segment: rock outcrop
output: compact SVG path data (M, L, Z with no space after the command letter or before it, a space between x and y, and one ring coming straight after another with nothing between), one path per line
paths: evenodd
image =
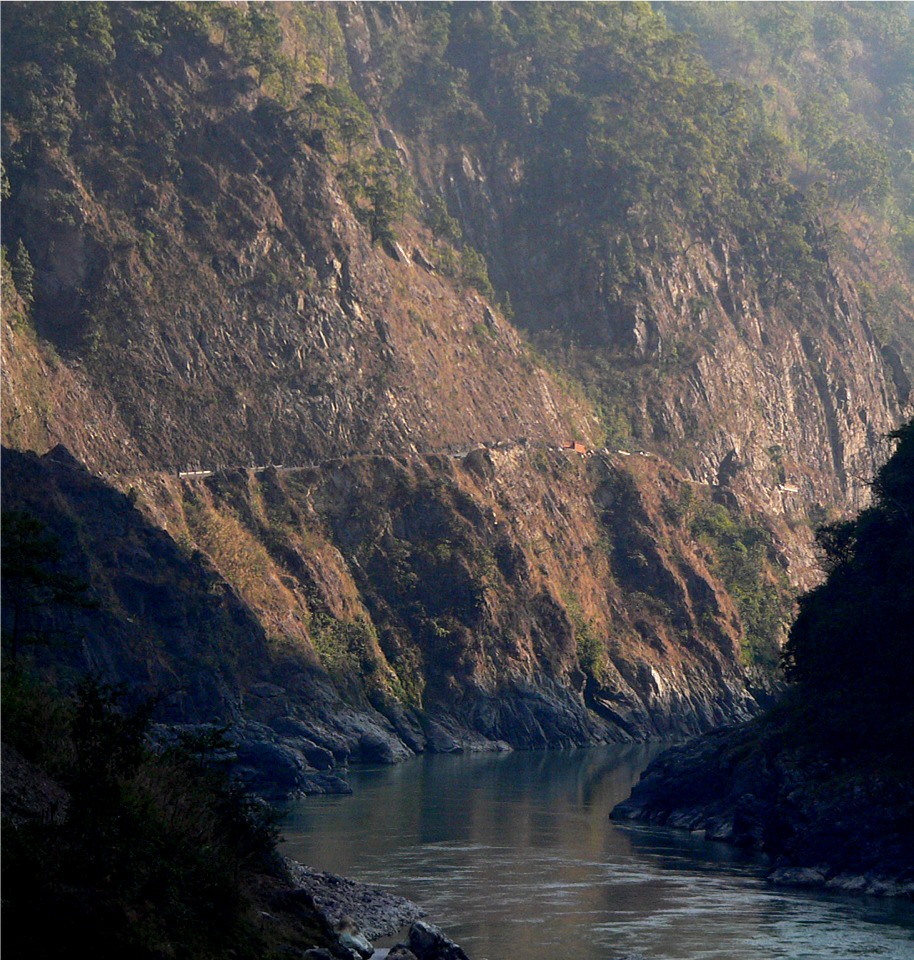
M64 544L70 567L90 582L102 606L50 625L73 638L68 646L34 652L46 669L90 670L142 692L162 691L161 720L186 725L233 723L240 771L251 784L284 792L345 789L337 770L348 758L392 763L423 750L502 749L689 734L752 715L771 676L789 586L812 580L809 515L844 509L857 497L852 481L879 456L878 435L895 422L904 370L886 364L837 265L803 319L766 304L732 237L698 241L673 258L642 258L636 296L611 301L568 245L544 244L523 201L523 157L411 134L386 117L377 96L383 29L411 29L410 8L351 4L336 10L354 82L377 111L366 141L411 166L420 193L446 195L529 331L556 326L561 348L547 366L475 278L448 265L459 251L402 209L395 233L378 233L365 190L302 105L285 107L198 15L172 6L145 20L127 4L109 16L113 55L79 58L69 42L44 44L60 23L53 7L12 6L5 25L31 41L5 51L4 241L21 245L31 273L19 292L4 261L3 439L28 454L4 456L4 502L37 515ZM568 374L591 364L608 383L626 369L631 433L624 450L600 449L601 419ZM696 504L720 517L735 550L750 559L758 590L743 605L709 536L695 534ZM738 515L753 527L747 546L730 521ZM136 45L154 27L156 44Z
M840 762L809 761L800 747L790 745L797 738L779 729L778 723L765 722L714 732L663 754L650 764L628 799L616 807L610 816L616 821L637 820L691 831L707 838L765 852L771 859L771 882L877 895L914 898L914 853L909 825L914 798L909 780L887 773L868 778L849 776Z

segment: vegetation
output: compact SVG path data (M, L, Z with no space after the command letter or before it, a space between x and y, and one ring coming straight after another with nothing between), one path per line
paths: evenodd
M82 683L72 698L64 698L19 672L4 677L4 746L14 748L33 769L52 779L53 787L45 786L45 810L42 817L16 818L4 824L4 940L19 952L50 958L63 957L91 944L92 955L178 958L261 957L268 955L245 884L254 871L279 870L274 847L276 832L269 810L245 797L213 760L220 738L182 742L157 750L148 741L150 704L128 711L117 692L89 680ZM47 923L49 910L60 922Z
M68 607L88 605L83 584L62 570L64 558L58 543L33 516L22 511L6 511L3 517L3 828L4 944L14 952L58 959L89 948L98 957L179 958L205 960L234 957L269 960L285 934L311 945L327 941L319 920L304 911L291 923L277 922L271 931L263 931L261 891L286 884L283 862L277 852L274 812L230 779L226 760L233 755L223 731L166 739L152 737L154 701L129 702L126 693L85 676L66 692L37 678L21 648L46 636L28 628L31 620L56 623ZM58 921L48 924L49 911Z
M694 33L703 53L718 73L756 90L768 122L785 149L792 181L808 192L818 183L833 236L837 221L859 235L865 250L876 236L886 242L879 256L882 275L896 277L878 314L884 342L897 335L910 343L912 332L898 323L911 299L910 286L914 278L914 46L914 24L907 4L798 3L737 4L733 3L702 4L658 3L671 26Z
M582 670L599 683L604 683L608 664L608 657L605 640L601 637L593 622L588 620L578 597L569 593L562 598L566 612L574 627L578 662Z
M910 694L914 686L914 660L911 649L911 624L914 620L914 420L892 435L899 442L895 454L878 473L872 485L873 504L855 519L822 527L817 536L828 581L800 599L800 610L783 653L787 676L799 687L799 712L813 734L830 750L845 754L889 753L901 765L909 763L914 743L914 705Z
M726 2L711 9L689 4L659 4L669 22L679 28L694 31L703 53L720 72L750 80L761 92L767 114L792 153L792 160L805 177L820 176L836 198L858 204L887 205L886 210L900 222L914 215L914 173L909 155L914 129L914 25L904 4L852 4L773 3L757 10Z
M503 158L524 157L524 172L515 227L544 239L555 252L568 244L570 232L591 237L581 252L593 281L618 298L637 280L638 251L672 251L679 241L672 227L680 223L695 234L708 233L724 218L733 225L762 277L777 258L775 274L784 284L796 281L784 271L800 254L807 268L818 260L809 241L810 212L787 179L785 150L769 127L761 103L739 85L718 81L687 36L675 33L646 4L605 4L593 5L519 4L422 8L413 12L413 30L391 38L385 50L385 66L392 81L385 88L382 102L408 126L442 139L458 138L489 154L494 147Z
M720 503L694 499L691 510L690 529L693 537L711 551L714 572L723 582L736 604L744 631L742 655L746 665L757 668L768 678L776 674L781 648L791 611L790 590L783 573L775 574L771 559L772 547L771 536L764 528Z
M365 618L346 620L337 619L325 613L317 612L312 615L309 626L311 640L323 666L342 686L348 684L354 689L358 689L360 682L373 686L380 668L377 652L377 634L372 624Z

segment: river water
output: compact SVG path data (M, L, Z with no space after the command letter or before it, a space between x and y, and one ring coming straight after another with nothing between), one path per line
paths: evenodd
M355 768L350 775L354 796L311 797L294 804L283 823L284 852L312 867L371 883L415 900L475 960L609 960L632 952L654 960L841 960L866 957L914 960L914 903L805 892L768 885L763 861L719 843L706 843L683 832L610 822L609 810L624 797L658 747L629 745L578 750L424 757L397 766Z

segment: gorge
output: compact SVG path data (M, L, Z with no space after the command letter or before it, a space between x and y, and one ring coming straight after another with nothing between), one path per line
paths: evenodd
M4 664L69 698L86 674L124 691L128 712L152 698L151 731L158 744L225 731L236 779L268 797L346 792L349 762L397 764L416 755L678 740L756 716L784 690L779 661L798 595L821 581L814 530L867 506L870 480L892 451L887 437L910 413L914 327L909 163L912 26L905 6L777 5L745 15L728 7L715 25L675 4L104 3L3 5L2 486L6 557L37 555L35 566L4 569ZM813 98L836 89L833 124L813 125ZM42 775L64 777L27 737ZM754 75L733 78L737 45Z

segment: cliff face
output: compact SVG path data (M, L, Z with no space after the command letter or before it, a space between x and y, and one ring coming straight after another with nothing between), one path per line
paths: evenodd
M188 673L202 692L181 703L172 720L243 720L258 761L296 783L345 757L397 759L413 751L503 742L526 747L691 732L749 715L783 629L788 583L809 579L809 505L844 508L857 494L852 478L879 455L877 435L895 422L897 403L851 289L833 268L807 316L766 305L732 238L697 242L679 256L645 262L624 295L611 294L569 244L535 233L524 196L522 156L383 129L376 135L410 164L420 185L443 191L530 331L557 328L548 369L498 308L453 273L454 248L402 210L395 237L375 235L364 200L352 200L352 170L326 146L305 110L280 108L212 26L188 24L177 4L159 14L158 54L135 43L148 24L132 6L105 7L118 56L65 68L65 41L44 46L25 29L38 8L15 7L6 24L32 38L4 67L12 107L4 118L5 244L29 257L4 268L3 439L11 446L43 453L62 441L77 460L132 497L137 509L71 464L66 482L53 462L9 457L3 499L43 516L67 535L87 523L80 561L119 616L84 627L96 639L66 661L151 688ZM351 5L336 11L346 34L353 76L367 91L383 82L374 63L382 29L411 28L404 10ZM575 438L594 448L605 428L568 371L616 398L627 424L611 445L665 455L560 452L558 442ZM140 572L147 552L156 559L153 591ZM56 110L50 120L35 107L38 92ZM92 497L62 493L67 483L93 490ZM160 608L185 610L173 623Z
M617 437L657 450L701 481L738 480L735 488L777 515L802 513L811 504L860 508L867 496L861 477L869 476L886 455L880 439L900 422L907 395L906 376L891 349L883 349L865 318L859 298L838 252L827 253L817 225L806 224L807 238L821 267L815 284L788 286L789 268L767 249L760 265L749 255L758 238L738 235L736 209L744 198L731 198L734 216L708 226L690 221L682 206L655 196L656 204L669 203L659 225L648 221L639 202L614 215L610 199L619 184L567 183L569 160L542 157L551 124L567 124L566 152L585 149L598 130L577 133L574 97L609 97L641 122L638 90L613 90L613 77L625 76L623 41L640 41L635 27L595 25L591 44L570 32L567 42L576 53L565 54L566 102L540 105L547 118L537 121L528 104L511 112L518 86L549 90L544 64L536 62L548 40L532 40L514 26L527 12L506 11L503 28L490 25L485 15L453 16L449 44L441 54L430 53L425 18L405 7L383 12L369 5L351 4L341 16L354 80L392 128L388 133L427 190L442 195L472 241L485 254L496 285L508 293L519 323L551 350L557 363L584 380L601 400ZM385 80L392 17L397 35L409 37L440 70L462 71L475 125L427 110L417 121L403 109L418 93L406 82L392 95ZM502 64L491 48L511 29L513 42L504 41ZM621 270L621 243L612 236L622 237L632 263ZM479 36L476 54L466 48L467 36ZM593 73L606 74L605 87L593 85ZM631 156L629 163L649 163L648 156ZM620 162L618 181L631 176ZM577 123L597 125L593 113ZM763 181L753 188L760 197L766 189Z
M343 198L327 166L279 111L254 105L247 78L222 67L210 46L134 75L126 63L105 92L115 103L140 111L148 131L169 130L179 106L184 130L169 166L134 142L96 146L106 131L87 117L81 143L67 152L42 144L12 173L13 193L5 219L29 249L35 272L35 325L110 416L87 417L98 433L84 431L76 453L94 468L117 472L131 467L306 462L343 452L427 448L529 435L544 439L587 430L586 414L562 397L548 376L530 361L517 335L475 292L456 289L421 254L422 234L403 230L399 252L374 247ZM5 405L7 422L45 417L44 430L56 439L71 438L73 420L62 397L43 414L16 388ZM8 124L14 157L22 134Z
M40 459L7 452L3 469L7 506L36 514L64 542L71 567L88 581L103 607L55 628L68 639L60 651L35 651L40 660L101 673L109 682L127 682L136 692L166 690L164 718L185 723L234 721L245 738L267 736L300 753L315 742L338 756L394 759L422 749L453 750L465 745L534 747L696 732L755 711L740 658L740 627L736 612L672 509L686 483L647 458L582 457L529 445L474 449L464 457L355 457L301 469L235 470L195 481L157 473L134 476L129 499L87 474L60 447Z

